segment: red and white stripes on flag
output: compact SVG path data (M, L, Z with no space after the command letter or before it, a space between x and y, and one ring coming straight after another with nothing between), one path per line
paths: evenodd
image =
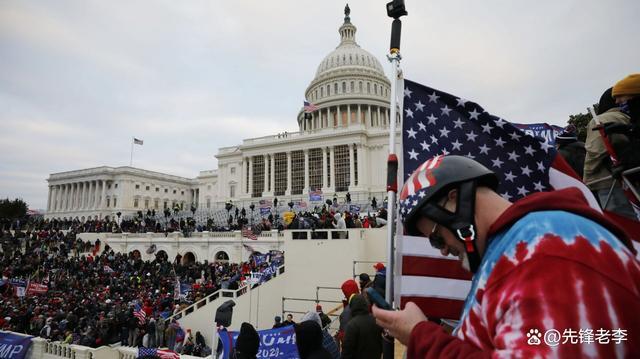
M459 261L456 257L443 257L438 250L431 247L427 238L410 236L402 236L400 249L402 258L399 278L401 283L399 295L401 307L411 300L421 308L429 308L426 314L431 317L450 319L458 319L463 307L466 296L470 289L471 274L462 268Z
M146 322L146 314L139 304L137 304L133 314L137 318L140 325L144 325Z
M246 238L253 240L257 240L257 237L249 227L243 227L241 231L241 235Z
M318 107L312 103L309 103L311 102L305 100L303 103L304 104L303 108L305 113L310 113L315 111L319 109L319 107Z

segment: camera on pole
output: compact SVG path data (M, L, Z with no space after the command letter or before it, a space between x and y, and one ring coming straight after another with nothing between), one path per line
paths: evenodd
M392 27L390 45L390 52L393 53L399 52L400 48L401 30L402 24L399 17L408 15L405 7L404 0L395 0L390 2L386 6L388 16L394 19L392 23Z

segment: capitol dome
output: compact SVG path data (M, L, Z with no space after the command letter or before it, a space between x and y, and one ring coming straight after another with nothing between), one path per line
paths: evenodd
M298 124L301 131L306 131L327 128L347 127L356 123L370 127L382 127L388 125L388 119L390 92L390 82L385 75L383 67L377 58L357 44L355 37L357 29L351 22L349 5L345 9L344 23L339 27L340 44L322 60L317 68L315 76L305 91L305 97L311 104L311 108L301 109L298 116Z

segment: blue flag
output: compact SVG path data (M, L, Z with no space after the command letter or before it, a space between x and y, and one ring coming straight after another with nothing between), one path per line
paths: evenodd
M285 327L258 331L260 339L260 344L257 358L299 359L299 355L297 349L295 337L295 332L293 326L287 326ZM239 332L223 329L218 331L219 337L222 343L224 359L229 359L236 342Z
M0 332L0 358L23 359L25 356L31 344L31 336L26 336L13 334L6 332Z

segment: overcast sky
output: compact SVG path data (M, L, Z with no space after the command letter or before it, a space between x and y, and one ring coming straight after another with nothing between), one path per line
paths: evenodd
M199 171L218 167L214 157L219 147L236 145L246 138L297 130L296 117L319 62L337 46L345 1L246 1L158 1L5 1L0 1L0 197L21 197L33 208L46 208L47 176L52 173L104 165L115 166L128 165L132 135L145 141L135 148L133 166L195 178ZM640 72L640 48L637 41L640 30L640 0L506 1L415 1L407 0L408 17L403 18L402 65L406 78L473 100L490 112L514 122L565 124L569 115L584 111L613 83L631 72ZM357 43L380 59L388 74L387 54L391 21L385 14L385 0L350 0L352 23L357 26Z

